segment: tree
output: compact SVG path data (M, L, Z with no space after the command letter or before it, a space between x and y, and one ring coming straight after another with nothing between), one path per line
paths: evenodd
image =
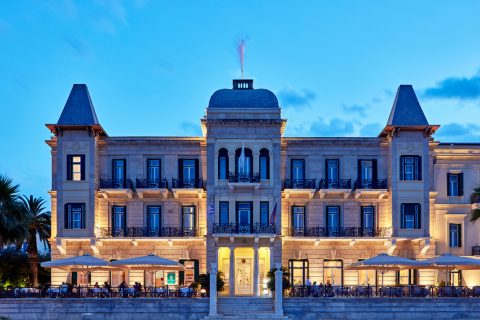
M2 247L9 244L15 244L19 247L27 234L27 228L25 222L25 218L18 200L18 193L19 185L14 185L12 179L11 179L5 175L0 175L0 246Z
M275 273L278 269L275 267L268 271L267 276L268 279L267 286L270 291L275 291ZM282 278L282 282L283 290L290 288L289 273L287 268L285 267L281 267L281 271L283 272Z
M31 195L29 196L31 197L21 196L22 210L27 219L27 234L25 240L27 244L27 253L28 259L32 273L32 280L34 288L38 286L39 260L39 254L38 252L37 237L40 242L49 247L48 239L50 238L51 230L51 225L50 212L46 211L44 206L46 201L41 198L42 197L36 198Z
M207 274L200 274L199 277L199 283L201 286L201 288L206 290L209 296L210 294L210 289L209 291L210 285L210 273L205 273ZM218 271L217 274L217 292L221 292L224 291L224 287L225 283L223 279L223 272Z
M476 187L478 188L474 188L474 190L471 196L471 202L474 203L479 203L480 201L480 187ZM470 213L470 221L473 222L480 220L480 208L475 208L477 209L473 209Z

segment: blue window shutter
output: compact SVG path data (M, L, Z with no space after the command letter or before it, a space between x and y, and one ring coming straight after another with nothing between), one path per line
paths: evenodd
M400 180L405 180L405 158L406 157L402 156L400 158Z
M81 207L82 207L81 216L81 229L85 229L86 227L85 219L86 220L85 204L82 204Z
M462 225L460 224L458 224L458 246L461 247L462 247Z
M446 180L447 184L447 196L451 196L452 191L451 193L450 182L450 178L451 174L449 173L447 173L447 179L446 177L447 182Z
M417 171L416 176L416 180L422 180L422 158L420 156L416 156L418 157L415 157L416 161L416 169Z
M86 168L85 160L85 155L80 155L81 161L81 179L82 181L85 180L85 166Z
M72 180L72 174L73 168L72 159L72 155L67 155L67 180Z
M68 210L68 204L65 204L64 207L64 227L65 229L69 229L69 218L70 216Z
M405 204L401 204L401 229L405 229Z
M463 196L464 194L463 172L458 174L458 194L459 196Z

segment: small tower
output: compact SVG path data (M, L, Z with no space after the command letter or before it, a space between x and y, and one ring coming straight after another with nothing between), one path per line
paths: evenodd
M56 137L46 142L52 147L52 238L57 238L56 246L61 252L67 248L63 247L62 237L72 236L79 237L94 237L95 192L98 179L96 165L97 146L98 140L107 135L98 121L86 84L74 84L57 124L46 125Z
M430 238L430 206L429 192L432 184L431 177L433 168L429 142L433 133L438 129L439 125L430 125L425 116L412 86L408 85L400 85L397 92L387 124L379 136L387 138L389 143L389 175L391 179L391 196L393 237L418 238Z

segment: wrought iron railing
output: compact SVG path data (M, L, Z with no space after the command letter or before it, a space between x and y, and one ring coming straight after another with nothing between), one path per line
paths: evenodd
M260 181L260 176L258 173L254 174L247 174L233 173L229 173L229 182L232 183L259 183Z
M137 177L136 182L136 188L152 189L167 188L168 188L168 182L166 178L162 179L152 179L154 180L148 179L138 179Z
M170 227L153 228L145 227L135 227L119 228L106 227L102 228L99 228L99 236L104 237L133 237L131 238L140 237L197 237L203 235L203 228L192 228Z
M316 179L286 179L284 182L284 189L316 189Z
M276 234L275 224L263 224L257 223L249 225L244 225L233 223L228 224L214 224L213 229L214 234L222 233L231 234Z
M133 184L131 180L129 179L107 179L101 178L100 181L100 188L103 189L123 189L132 188Z
M389 237L391 234L391 228L383 227L372 228L352 227L306 227L302 228L292 227L283 227L283 234L287 236L296 237Z
M352 187L351 179L321 179L320 184L320 189L351 189Z
M201 179L195 180L197 179L192 179L188 180L186 179L180 180L172 178L172 188L187 188L185 189L192 188L202 188L204 187L203 180Z
M480 245L474 245L476 246L472 246L472 256L480 256Z
M377 180L371 179L357 179L354 184L354 189L388 189L388 179L375 179Z

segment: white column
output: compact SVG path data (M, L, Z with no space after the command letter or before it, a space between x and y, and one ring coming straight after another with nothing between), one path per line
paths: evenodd
M253 276L253 283L254 289L253 294L254 296L258 296L259 294L259 262L258 251L258 247L255 246L254 249L254 257Z
M275 302L274 300L275 313L278 315L283 315L283 285L282 281L283 273L281 269L281 264L276 264L277 271L275 271Z
M218 272L216 263L211 263L210 278L210 301L209 316L216 316L217 314L217 272Z
M229 275L229 282L230 296L234 296L235 294L235 262L234 247L230 247L230 256Z

